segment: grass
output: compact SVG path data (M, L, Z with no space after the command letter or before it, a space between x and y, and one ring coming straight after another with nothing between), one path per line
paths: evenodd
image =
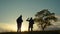
M60 34L60 31L34 31L30 32L24 31L26 32L8 32L0 33L1 34Z

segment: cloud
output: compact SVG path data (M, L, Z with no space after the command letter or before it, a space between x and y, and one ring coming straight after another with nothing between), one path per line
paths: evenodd
M0 28L0 32L9 32L11 31L3 28Z
M45 28L45 30L60 30L60 27L55 26L52 26Z
M56 15L57 19L57 21L55 22L51 21L52 24L56 26L58 26L56 25L60 26L60 16Z
M60 30L60 16L56 15L56 16L58 20L57 22L52 22L53 25L50 26L45 29L46 30Z
M59 22L60 20L60 16L56 15L56 16L58 19Z
M16 32L16 28L17 30L16 25L17 24L10 24L4 23L0 23L0 32Z

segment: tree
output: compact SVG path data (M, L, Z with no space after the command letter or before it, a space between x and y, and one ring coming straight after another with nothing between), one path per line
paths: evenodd
M47 26L48 26L52 25L50 21L51 20L52 22L52 19L55 23L57 20L56 16L55 18L55 13L52 13L47 10L49 9L43 9L42 11L38 12L37 13L35 16L34 20L36 20L34 21L39 23L38 25L40 28L40 25L43 31Z

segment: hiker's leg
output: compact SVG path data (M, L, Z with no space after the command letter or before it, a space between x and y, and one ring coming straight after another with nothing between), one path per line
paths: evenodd
M29 24L28 31L30 31L30 26Z
M19 24L17 22L17 33L19 30Z
M21 27L22 23L19 23L19 30L21 33Z
M32 32L32 27L31 30Z
M18 26L17 32L20 32L21 30L21 23L18 23L17 28Z
M33 31L33 25L31 25L31 31Z

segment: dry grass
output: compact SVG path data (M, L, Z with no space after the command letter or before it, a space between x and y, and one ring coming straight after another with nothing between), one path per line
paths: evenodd
M60 30L58 31L54 30L56 31L38 31L26 32L28 31L22 32L8 32L0 33L1 34L60 34Z

